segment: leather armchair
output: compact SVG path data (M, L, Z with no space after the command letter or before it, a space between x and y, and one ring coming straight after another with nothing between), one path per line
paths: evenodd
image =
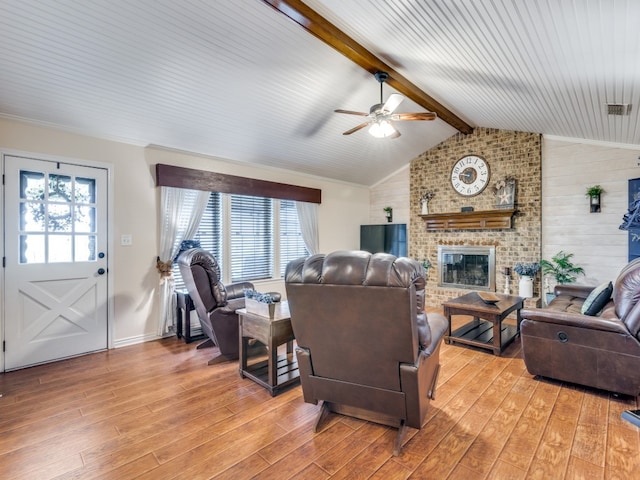
M399 453L409 426L419 430L424 422L430 398L434 398L439 368L439 348L447 327L447 320L441 314L424 314L425 281L423 268L417 261L382 253L372 254L361 251L339 251L327 255L321 254L292 261L287 266L285 280L292 325L297 344L296 352L304 399L308 403L323 403L313 430L317 432L325 416L331 411L381 423L399 428L394 448L394 456Z
M220 280L220 269L214 257L206 250L199 248L193 248L182 253L177 260L183 280L196 309L203 331L207 335L209 340L197 348L216 344L220 351L220 355L210 360L209 365L224 361L237 359L239 354L239 328L237 310L245 307L244 289L254 289L253 284L249 282L243 282L224 286Z
M574 285L560 285L555 288L556 297L546 308L522 309L521 335L524 361L528 371L532 374L633 396L640 396L640 259L636 259L623 268L614 283L612 297L599 316L581 315L581 306L594 287Z

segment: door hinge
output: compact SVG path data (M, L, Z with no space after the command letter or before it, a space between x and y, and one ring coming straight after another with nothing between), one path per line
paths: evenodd
M6 341L3 341L3 352L6 352Z
M2 265L4 269L6 266L6 257L3 257L2 261Z

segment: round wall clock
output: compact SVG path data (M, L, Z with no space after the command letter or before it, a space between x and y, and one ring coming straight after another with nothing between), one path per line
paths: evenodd
M476 155L467 155L458 160L455 164L451 172L450 180L455 191L460 194L468 197L478 195L485 189L489 182L490 174L489 166L485 160L481 157Z

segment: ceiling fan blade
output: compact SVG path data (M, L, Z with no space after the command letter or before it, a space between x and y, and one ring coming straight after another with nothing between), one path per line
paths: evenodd
M369 125L369 122L365 122L351 129L344 132L343 131L343 135L349 135Z
M362 116L366 116L370 115L368 113L352 111L348 110L337 109L333 111L337 113L338 113L354 115Z
M392 93L389 97L382 108L382 110L388 113L392 113L400 104L404 99L403 95L396 93Z
M427 112L420 112L416 113L406 113L394 114L391 118L395 121L418 120L434 120L438 117L435 113Z

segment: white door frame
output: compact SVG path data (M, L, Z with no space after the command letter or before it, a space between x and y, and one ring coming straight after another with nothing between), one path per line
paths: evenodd
M107 267L109 274L107 280L107 349L114 349L114 343L113 333L114 327L114 262L114 244L113 240L114 222L114 198L113 175L114 165L111 163L91 161L82 159L0 148L0 172L4 172L5 162L5 156L25 157L40 160L70 164L88 167L101 168L107 170L107 252ZM5 269L3 265L0 277L0 297L2 308L0 308L0 345L4 346L5 336L5 284L6 280L5 275ZM4 260L5 254L5 245L4 240L5 234L4 201L5 193L4 178L0 188L0 223L2 230L0 237L0 253ZM5 358L4 349L0 347L0 372L5 372Z

